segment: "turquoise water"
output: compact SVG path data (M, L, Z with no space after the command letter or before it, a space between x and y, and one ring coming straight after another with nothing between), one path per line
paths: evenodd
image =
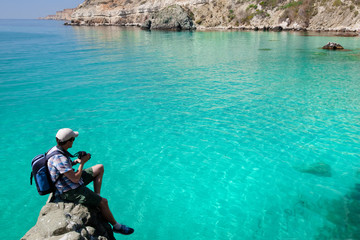
M117 239L263 239L360 239L360 193L357 185L360 181L359 141L360 119L360 39L325 36L302 36L294 33L232 32L148 32L132 28L104 27L66 27L60 22L29 20L0 20L0 83L1 181L0 202L2 210L0 239L20 239L36 222L40 210L47 198L38 195L34 186L29 185L30 163L34 156L47 150L55 144L55 133L59 128L69 127L81 132L71 151L85 150L93 154L87 165L102 163L106 167L102 195L107 198L117 220L135 228L135 234L127 237L116 235ZM331 167L331 177L302 172L318 162ZM330 52L319 49L329 41L335 41L352 51Z

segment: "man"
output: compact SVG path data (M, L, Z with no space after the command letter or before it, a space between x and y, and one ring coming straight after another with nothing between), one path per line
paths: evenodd
M79 133L68 128L63 128L57 132L56 137L57 145L50 149L48 153L49 154L54 151L60 150L61 154L56 154L48 160L48 165L51 177L57 189L55 194L60 196L61 199L70 201L76 203L82 204L89 207L99 207L103 216L113 227L114 232L127 235L132 234L134 230L117 222L109 208L107 199L101 197L100 192L102 183L102 179L104 172L104 168L102 164L98 164L89 168L83 170L84 164L92 157L89 153L79 159L72 161L71 162L70 155L67 150L72 147L75 139ZM93 180L94 192L85 186ZM78 164L80 164L76 173L72 168L72 166Z

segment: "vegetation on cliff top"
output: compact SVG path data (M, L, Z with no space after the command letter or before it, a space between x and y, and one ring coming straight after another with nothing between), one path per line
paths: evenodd
M230 9L227 18L230 23L235 21L235 25L244 24L249 24L254 17L261 18L266 18L271 17L271 13L274 11L281 10L283 11L279 18L279 23L286 21L290 23L296 22L300 23L303 27L307 27L312 17L318 14L318 8L321 7L325 8L327 12L331 13L340 8L341 10L339 14L343 13L346 14L347 10L353 13L355 18L358 14L358 9L360 6L360 0L347 0L343 1L339 0L333 0L329 1L325 0L297 0L299 1L291 0L292 1L284 0L257 0L253 1L245 0L235 0L237 1L227 7ZM247 5L246 11L236 11L238 5Z

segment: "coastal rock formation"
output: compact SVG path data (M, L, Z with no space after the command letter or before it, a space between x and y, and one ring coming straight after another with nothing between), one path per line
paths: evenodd
M196 29L192 20L191 16L191 12L178 5L173 5L166 7L161 10L153 15L150 19L146 21L142 26L143 29L148 29L171 30L192 30Z
M328 42L328 44L326 44L326 45L322 47L322 49L335 50L342 50L344 49L340 44L332 42Z
M271 29L276 32L280 32L284 29L280 26L277 26Z
M71 16L73 13L75 9L71 8L72 9L68 8L70 9L65 9L61 11L57 11L55 15L49 15L45 17L39 19L50 20L64 20L69 21L71 20Z
M35 226L29 230L21 240L57 239L76 240L86 239L99 240L115 240L111 226L102 216L99 210L95 209L91 209L79 204L59 202L48 202L41 210L37 222Z
M179 5L188 10L192 13L191 19L193 19L197 29L210 29L214 28L223 29L262 29L287 30L303 30L324 31L355 32L360 30L360 2L357 0L333 0L329 1L317 0L306 0L302 1L284 0L211 0L168 0L164 1L154 0L86 0L76 8L73 13L71 19L73 25L97 25L146 26L151 20L153 15L157 13L161 10L175 4Z

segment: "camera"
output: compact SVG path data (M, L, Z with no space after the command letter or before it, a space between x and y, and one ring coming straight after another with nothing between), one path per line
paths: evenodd
M79 158L79 159L87 155L88 154L84 151L80 151L76 153L73 155Z

